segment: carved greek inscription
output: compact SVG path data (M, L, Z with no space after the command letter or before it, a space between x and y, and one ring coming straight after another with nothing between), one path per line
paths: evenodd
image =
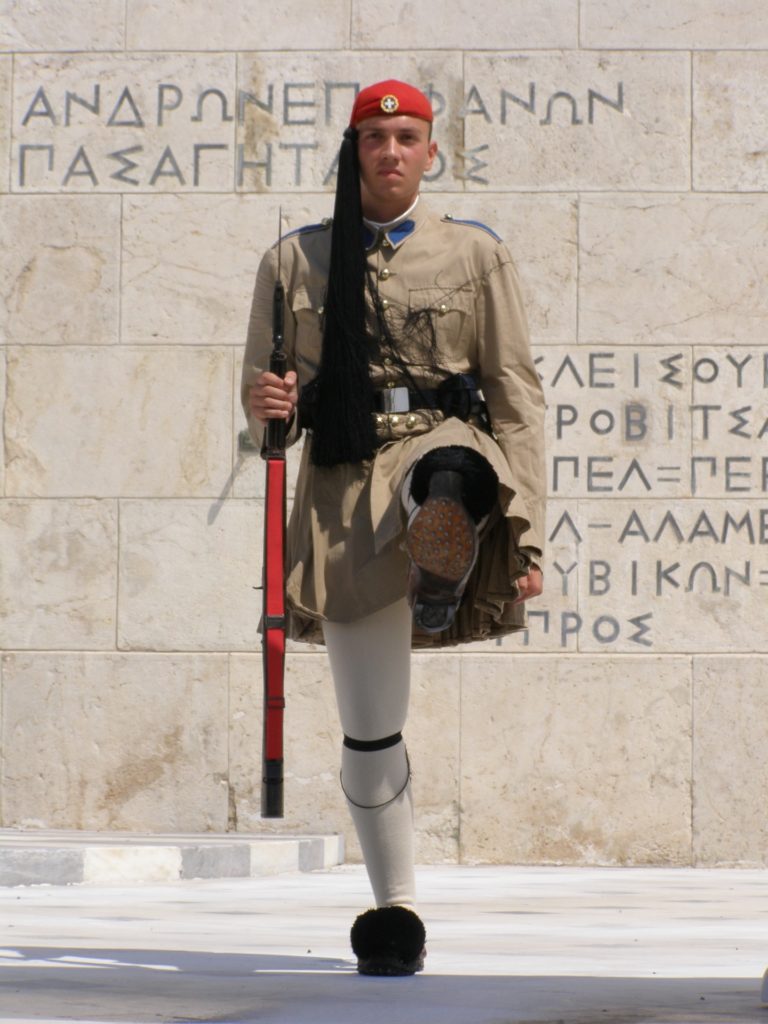
M558 552L567 549L567 558L561 552L549 562L550 575L549 592L562 599L565 608L530 607L527 644L545 640L565 648L587 637L601 646L619 644L653 648L670 617L669 612L656 622L652 603L659 599L675 602L686 601L689 607L715 599L733 603L735 615L758 596L759 589L768 586L768 506L704 508L699 503L669 508L662 503L650 502L640 511L608 513L608 521L580 520L577 512L563 510L546 539ZM711 626L705 613L701 615L701 627L705 634ZM599 530L598 539L589 536Z
M615 98L591 87L587 87L586 93L566 89L542 90L535 81L527 82L527 95L521 95L503 86L495 95L483 95L478 87L472 84L467 91L459 116L463 118L480 117L488 124L508 125L522 111L534 117L540 126L560 125L581 126L585 125L584 112L586 108L586 124L593 126L600 108L606 108L622 115L624 111L624 84L621 80L616 83L616 94Z
M526 643L566 649L669 649L675 642L675 629L685 628L691 649L709 649L720 629L724 649L732 642L733 623L757 613L768 577L768 349L733 347L673 350L668 348L604 349L544 348L535 360L548 399L549 491L559 510L549 530L548 588L542 600L531 606Z
M655 356L646 349L633 352L610 350L568 353L561 357L548 353L537 358L539 374L550 395L549 407L553 445L550 467L550 488L552 495L567 495L577 491L588 494L686 495L712 494L717 489L724 494L764 495L768 493L768 457L765 453L768 434L768 351L728 351L692 357L683 352ZM713 401L694 401L694 393L712 392ZM610 450L587 450L601 439L609 443ZM751 400L745 402L738 394L748 390Z
M61 84L33 84L20 104L14 174L16 187L23 189L85 190L196 189L236 187L246 189L332 187L335 181L337 143L360 82L344 80L266 81L257 88L232 89L230 84L209 82L194 86L171 80L118 82L69 81L63 73ZM491 94L470 83L458 112L449 105L446 88L431 82L422 83L435 111L437 131L458 119L478 119L488 126L488 138L468 148L442 148L426 181L455 180L486 186L494 184L489 172L498 130L513 129L516 118L528 118L542 129L597 126L601 118L624 115L624 84L617 81L614 93L596 87L545 89L533 80L517 88L506 84Z
M623 619L611 614L602 614L592 618L586 618L576 610L568 610L555 614L545 610L530 608L528 612L529 626L522 641L527 647L532 641L532 636L553 636L558 642L560 648L569 648L583 632L589 633L600 645L609 645L623 639L642 648L648 648L654 646L651 638L653 614L651 611L629 618Z

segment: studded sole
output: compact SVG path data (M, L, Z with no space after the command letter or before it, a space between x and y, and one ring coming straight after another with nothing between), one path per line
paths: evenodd
M409 527L406 544L411 559L420 570L440 579L457 583L465 577L473 565L476 548L476 533L474 525L462 504L450 498L429 496L424 502Z

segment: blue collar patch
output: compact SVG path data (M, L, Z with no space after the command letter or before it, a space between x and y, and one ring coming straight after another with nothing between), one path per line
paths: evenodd
M416 225L414 220L410 219L406 219L386 233L391 243L395 245L402 241L406 237L412 233Z
M381 233L390 243L393 247L397 247L406 238L413 232L416 226L416 222L411 219L406 219L392 228ZM379 234L374 232L365 224L363 230L364 245L367 250L373 247Z

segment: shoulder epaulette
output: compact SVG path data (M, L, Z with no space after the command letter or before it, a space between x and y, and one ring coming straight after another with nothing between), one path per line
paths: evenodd
M468 219L460 219L446 213L443 218L444 221L455 224L474 227L483 230L494 238L498 243L503 240L490 227L476 220Z
M282 240L284 241L293 237L309 233L325 230L330 227L332 222L331 218L324 218L321 222L302 226L294 229L286 233L282 236ZM277 240L272 247L278 246Z

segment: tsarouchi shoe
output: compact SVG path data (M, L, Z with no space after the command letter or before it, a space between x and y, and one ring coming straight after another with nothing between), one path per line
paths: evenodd
M478 553L478 539L477 528L462 499L463 478L460 473L450 470L441 470L431 473L427 497L411 514L407 530L406 545L411 561L408 585L408 596L416 626L426 633L436 633L447 629L453 621Z
M385 976L402 976L415 974L423 969L426 952L425 946L426 936L424 925L416 913L401 905L368 910L356 918L350 933L351 944L358 961L357 968L359 973L366 975Z

